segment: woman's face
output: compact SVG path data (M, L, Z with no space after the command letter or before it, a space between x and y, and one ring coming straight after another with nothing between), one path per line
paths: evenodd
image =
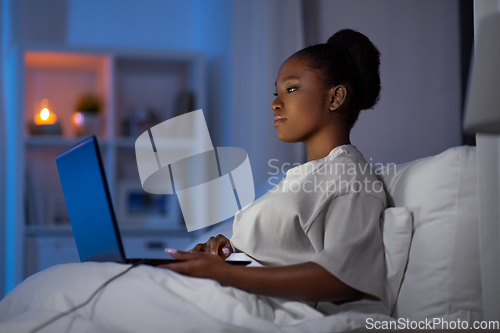
M285 142L304 142L309 141L320 134L323 130L331 130L326 128L327 124L331 122L329 103L329 96L323 86L319 75L315 72L308 69L304 60L296 57L289 57L281 66L276 81L276 90L275 94L276 98L272 104L274 112L274 125L277 131L278 139Z

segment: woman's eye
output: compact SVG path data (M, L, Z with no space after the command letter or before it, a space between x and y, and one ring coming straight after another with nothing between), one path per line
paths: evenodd
M285 90L289 93L293 92L297 90L297 87L290 87Z
M277 94L279 93L275 92L272 94L277 97L279 95Z

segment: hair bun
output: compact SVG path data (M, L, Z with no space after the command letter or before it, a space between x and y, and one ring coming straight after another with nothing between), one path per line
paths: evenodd
M357 75L358 91L357 105L360 110L369 109L373 107L378 101L381 89L380 72L379 73L380 61L380 52L366 36L358 32L351 29L344 29L337 32L329 38L327 43L338 48L349 57L348 61L353 63Z

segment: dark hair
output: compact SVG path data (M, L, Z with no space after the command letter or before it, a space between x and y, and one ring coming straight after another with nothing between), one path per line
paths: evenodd
M352 98L349 112L345 116L345 121L350 130L355 123L361 110L370 109L378 102L381 86L379 69L380 65L380 54L378 50L366 36L356 31L349 29L344 29L339 31L329 38L327 43L310 46L299 51L293 55L306 60L310 69L318 72L326 89L342 83L352 94Z

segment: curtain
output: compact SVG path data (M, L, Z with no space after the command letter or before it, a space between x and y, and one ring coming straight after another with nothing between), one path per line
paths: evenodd
M273 121L274 112L270 106L274 98L275 82L279 67L284 60L295 52L304 47L304 40L301 0L264 0L248 1L234 0L232 9L233 13L231 51L230 98L230 109L223 118L224 145L243 148L248 152L253 174L257 198L265 193L278 182L273 178L276 168L287 167L294 163L303 163L305 159L305 149L301 143L283 143L277 139Z

